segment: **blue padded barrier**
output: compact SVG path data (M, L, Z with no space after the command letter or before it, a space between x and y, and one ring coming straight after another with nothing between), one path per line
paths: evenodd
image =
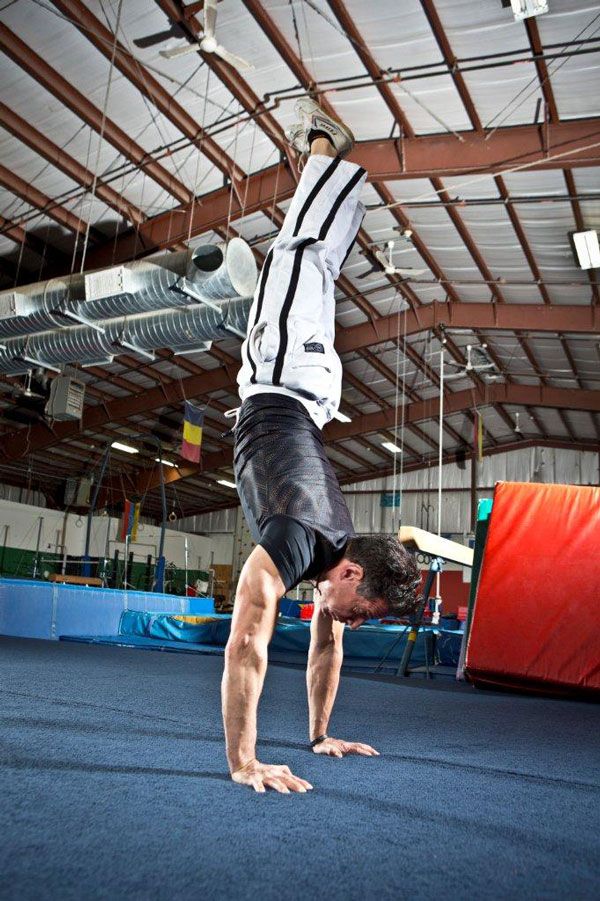
M179 621L171 615L165 615L164 611L156 614L131 610L122 612L119 627L119 635L126 636L136 636L199 644L224 645L228 639L231 616L222 614L211 614L211 619L214 615L214 621L205 623L190 623Z
M437 635L435 647L435 662L441 665L454 666L458 665L463 636L463 630L450 630L440 629Z
M49 639L78 634L113 635L118 631L121 614L130 607L153 613L172 613L198 615L214 613L214 600L210 598L183 597L147 592L117 590L20 579L0 579L0 634L22 637Z
M177 621L163 611L164 615L155 615L132 610L123 613L118 634L191 643L225 645L229 636L231 616L216 616L216 622L204 624L190 624ZM344 633L344 651L345 663L367 661L373 667L389 652L385 663L399 662L407 640L408 629L401 626L378 626L365 624L356 632L346 629ZM269 656L274 659L274 655L284 655L291 660L297 657L306 659L310 641L310 622L281 616L277 620L276 630L269 646ZM411 662L416 666L434 663L435 634L433 629L425 627L420 630Z

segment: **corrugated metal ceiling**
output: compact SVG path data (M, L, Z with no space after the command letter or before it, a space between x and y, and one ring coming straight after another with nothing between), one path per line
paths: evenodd
M293 98L301 94L294 60L301 63L318 85L334 88L325 95L361 140L382 140L400 132L385 98L368 75L358 53L366 51L380 71L401 69L406 76L388 89L417 135L472 129L465 99L471 99L481 124L504 127L544 120L537 102L550 87L561 120L600 116L599 52L548 59L549 82L541 87L526 27L498 2L435 0L433 6L464 78L464 90L453 77L422 0L314 1L263 0L262 4L223 0L218 11L218 36L228 49L256 65L243 77L259 99L287 90L271 115L281 129L293 122ZM507 193L520 199L509 208L502 202L501 187L491 175L445 177L442 185L456 205L454 220L429 179L415 178L385 182L402 218L385 208L375 184L366 187L364 232L346 264L344 285L338 292L338 327L345 329L367 321L368 316L387 317L411 303L451 302L589 306L595 294L588 275L576 266L568 237L581 221L588 228L600 227L600 167L572 169L574 189L583 199L573 201L563 170L507 172L502 176ZM180 129L108 61L52 0L20 0L0 10L0 21L177 179L183 189L203 196L223 186L223 173L192 145ZM87 0L84 7L112 32L121 8L119 40L182 107L246 173L256 173L280 160L280 149L259 120L250 122L241 102L197 53L165 61L158 50L184 42L174 40L141 50L133 41L169 26L159 2ZM179 202L6 54L0 60L0 101L150 217L175 208ZM565 334L567 345L556 336L479 331L452 333L459 357L469 344L488 343L500 366L499 383L540 386L532 355L548 386L597 390L599 361L597 344ZM416 336L407 339L408 359L392 342L345 355L344 403L356 418L395 404L395 373L405 377L413 398L437 398L440 389L417 362L424 357L435 374L439 371L439 341ZM1 133L1 165L95 228L109 244L129 225L122 217L4 128ZM6 223L0 230L4 286L39 278L44 255L50 261L59 252L71 259L75 234L6 187L0 187L0 215L35 239L25 246L9 236ZM149 361L121 360L95 371L78 371L90 387L89 405L134 392L239 361L239 341L228 339L213 354ZM574 40L594 38L600 29L600 4L578 0L550 1L551 12L530 23L544 48L595 50L596 44L575 45ZM394 238L396 265L426 270L417 280L394 284L372 266L368 245ZM264 255L276 227L269 208L235 220L234 229ZM547 407L536 407L536 420L526 420L531 436L569 438L564 418ZM487 406L484 415L490 441L508 441L514 406ZM572 433L583 441L596 441L600 432L594 413L569 412ZM233 387L214 393L216 419L236 400ZM470 441L468 412L447 417L449 427ZM277 47L256 21L257 6L281 35ZM417 457L435 452L417 433L405 434ZM339 17L341 7L359 32L360 42L349 39ZM448 382L451 392L467 389L473 381L467 375ZM209 232L191 237L191 245L222 237ZM420 431L437 441L435 425L422 421ZM210 452L229 448L228 440L206 443ZM458 442L447 429L443 446L450 452ZM363 458L366 450L351 439L345 446ZM415 232L410 242L400 236L403 221ZM345 456L342 465L361 474L360 465ZM362 295L372 313L358 308L356 295ZM515 229L515 215L524 235L525 245ZM479 261L490 271L491 285ZM285 212L289 200L276 204Z

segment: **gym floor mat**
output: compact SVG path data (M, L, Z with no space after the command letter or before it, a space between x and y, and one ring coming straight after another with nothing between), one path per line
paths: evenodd
M368 742L381 751L381 757L328 759L307 751L307 710L303 670L270 666L260 707L260 759L286 764L316 787L305 795L256 794L230 782L225 763L219 696L222 658L198 654L144 653L128 648L0 637L0 690L2 725L0 828L0 897L13 899L269 899L418 899L595 898L600 877L600 782L598 771L600 708L590 703L474 690L433 683L343 676L330 731L341 738Z

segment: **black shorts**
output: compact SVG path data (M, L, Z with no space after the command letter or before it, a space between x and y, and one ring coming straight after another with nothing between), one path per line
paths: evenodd
M242 506L255 541L260 541L261 532L269 518L275 515L286 515L317 530L336 548L342 548L355 533L349 511L333 469L326 455L321 432L312 420L302 403L282 394L266 393L248 397L242 405L235 431L234 466L237 488Z

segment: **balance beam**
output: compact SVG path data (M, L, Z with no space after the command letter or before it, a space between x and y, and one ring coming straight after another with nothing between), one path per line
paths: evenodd
M102 579L96 577L76 576L78 575L61 574L51 573L48 580L52 582L80 585L102 587L103 584Z
M400 527L398 534L398 541L408 548L417 550L427 554L432 557L440 557L446 561L471 567L473 563L474 550L456 542L438 536L434 534L415 527Z

